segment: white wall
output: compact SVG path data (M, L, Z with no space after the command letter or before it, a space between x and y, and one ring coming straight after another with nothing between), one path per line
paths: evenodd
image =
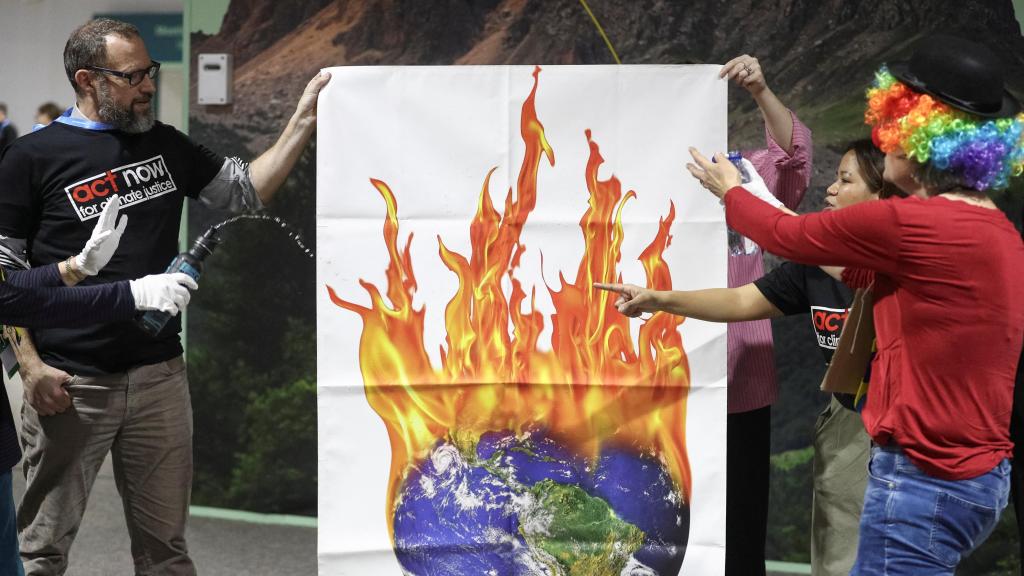
M9 116L22 135L31 130L38 105L51 99L64 108L73 104L73 91L64 73L62 56L65 43L71 31L97 13L124 12L183 12L183 0L0 0L0 102L7 103Z

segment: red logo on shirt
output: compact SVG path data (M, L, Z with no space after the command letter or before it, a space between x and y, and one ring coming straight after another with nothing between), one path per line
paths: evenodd
M105 197L111 192L117 193L119 189L115 175L111 171L107 171L105 176L75 186L71 191L71 195L74 200L79 203L87 203L93 200L97 197Z
M834 350L837 346L842 329L848 314L848 309L837 309L815 306L811 306L811 315L819 346Z
M65 190L72 207L82 221L97 217L106 203L106 198L112 194L119 194L122 206L136 204L175 191L176 186L161 154L146 160L118 167L67 186Z

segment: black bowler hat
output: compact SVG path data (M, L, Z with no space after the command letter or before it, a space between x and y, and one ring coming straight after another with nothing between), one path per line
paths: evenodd
M888 64L888 70L898 79L913 89L930 95L950 106L981 117L992 118L1013 116L1021 110L1021 103L1005 89L1002 65L996 55L983 45L953 36L938 35L926 38L917 43L910 60Z

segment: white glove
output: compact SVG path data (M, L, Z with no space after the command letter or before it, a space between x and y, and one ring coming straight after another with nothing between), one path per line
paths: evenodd
M90 238L85 245L81 253L74 257L77 270L88 276L94 276L107 264L117 248L121 237L127 224L127 216L122 216L115 229L115 224L120 206L119 196L115 195L109 199L100 216Z
M158 274L146 276L129 282L132 294L135 300L136 310L157 310L169 313L174 317L186 307L190 299L190 290L196 290L198 286L194 279L186 274L179 272L170 274Z
M769 204L777 208L783 207L785 205L769 191L763 179L748 159L742 157L741 161L744 167L751 179L751 181L742 185L742 186L756 197Z

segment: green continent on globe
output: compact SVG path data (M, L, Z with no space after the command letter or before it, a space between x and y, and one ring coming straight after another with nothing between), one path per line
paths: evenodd
M612 509L603 499L591 496L577 486L559 484L551 480L542 480L528 490L534 501L521 517L520 532L531 546L542 549L561 564L563 569L554 573L566 573L570 576L619 576L632 554L642 546L645 534L637 527L616 517Z

